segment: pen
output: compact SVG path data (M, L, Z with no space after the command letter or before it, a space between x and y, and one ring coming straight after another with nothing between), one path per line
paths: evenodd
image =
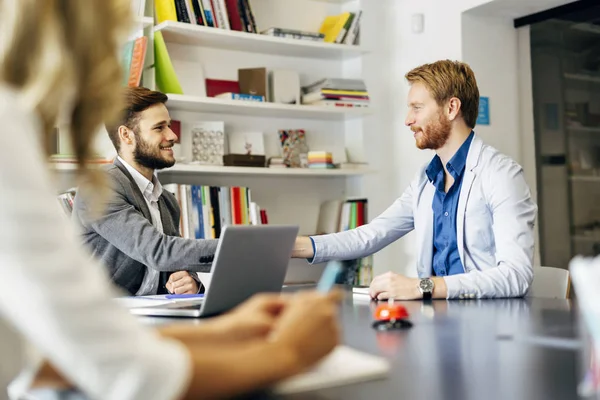
M337 261L329 261L317 285L317 290L323 293L327 293L332 289L335 284L338 277L343 268L341 262Z

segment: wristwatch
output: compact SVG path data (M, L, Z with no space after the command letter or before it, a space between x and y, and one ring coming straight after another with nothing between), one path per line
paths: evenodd
M432 299L432 295L434 288L434 283L432 279L428 278L424 278L419 280L419 290L423 296L424 301L425 300L430 300Z

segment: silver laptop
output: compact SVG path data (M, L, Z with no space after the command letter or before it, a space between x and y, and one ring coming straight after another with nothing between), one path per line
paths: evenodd
M133 314L148 316L201 317L213 316L228 311L258 292L281 292L291 254L298 232L298 226L287 226L267 225L251 226L229 225L222 229L211 271L211 281L203 299L184 301L163 305L135 308L130 310Z

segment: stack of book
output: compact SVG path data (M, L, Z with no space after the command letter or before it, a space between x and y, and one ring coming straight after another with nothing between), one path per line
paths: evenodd
M259 33L249 0L155 0L156 19L158 24L167 21L175 21L194 24L204 26L251 33Z
M271 157L269 160L268 168L286 168L288 167L285 163L283 158L281 157Z
M312 105L336 107L369 107L370 101L367 89L363 80L357 79L325 78L302 88L302 103L308 105Z
M308 167L316 169L328 169L335 168L332 159L332 155L330 152L322 151L308 151Z

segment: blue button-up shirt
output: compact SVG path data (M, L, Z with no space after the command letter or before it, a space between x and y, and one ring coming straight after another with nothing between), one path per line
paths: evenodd
M467 156L474 133L473 131L446 165L448 171L454 179L454 183L446 194L445 189L445 172L439 156L435 156L426 169L426 173L430 181L436 188L432 206L434 215L433 244L433 271L436 276L444 276L458 274L465 272L459 256L457 241L457 228L456 223L457 209Z

